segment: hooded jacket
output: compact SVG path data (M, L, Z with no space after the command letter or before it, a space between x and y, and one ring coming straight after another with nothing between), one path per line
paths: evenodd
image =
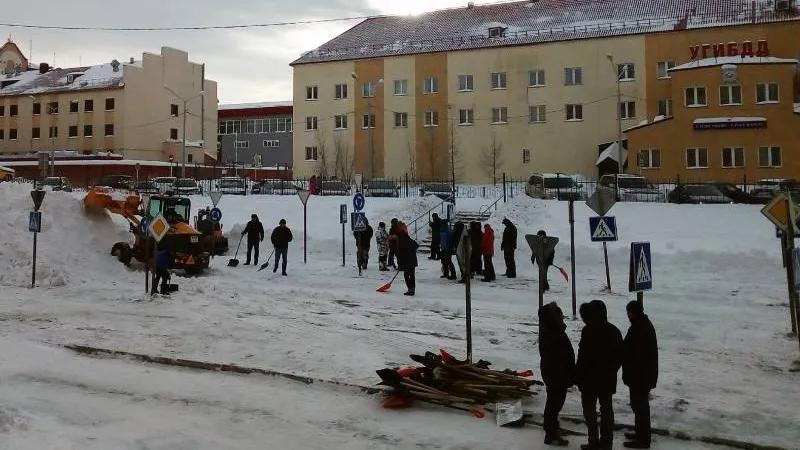
M618 372L622 363L623 341L621 331L607 320L607 310L605 304L598 300L594 300L581 306L580 312L586 323L582 331L579 346L576 368L576 383L582 391L603 394L612 394L616 392Z
M633 389L643 389L650 390L656 387L658 376L658 347L656 333L653 325L646 314L642 314L641 317L635 318L631 321L631 325L626 334L623 344L622 377L624 384Z
M518 232L516 227L508 218L504 218L502 223L505 227L503 231L501 243L501 250L513 250L517 248L517 242Z
M247 239L248 243L257 243L263 241L265 232L262 224L256 216L248 222L246 226L242 232L242 235L247 235Z
M558 321L556 317L556 303L549 303L541 307L538 312L540 326L539 345L541 377L547 386L564 386L568 387L574 385L575 371L575 355L573 347L565 331L566 325Z
M484 256L494 256L494 244L495 238L493 229L488 225L486 225L483 232L481 240L481 254Z

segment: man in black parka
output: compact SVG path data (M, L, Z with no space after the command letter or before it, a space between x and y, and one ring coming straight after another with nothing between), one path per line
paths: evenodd
M653 325L646 314L644 314L642 305L637 301L631 301L626 305L627 314L631 324L623 341L622 382L630 388L630 404L635 416L635 433L625 433L630 442L624 442L625 447L630 448L649 449L651 441L651 431L649 397L650 391L656 387L658 376L658 348L656 332Z
M539 337L540 369L547 393L544 415L545 444L549 445L564 446L568 445L568 441L560 436L558 417L560 411L564 404L568 388L574 384L575 356L573 347L565 331L566 327L562 311L554 301L541 307L538 312L540 328Z
M254 259L253 265L258 264L259 252L259 244L263 241L265 232L262 224L256 214L252 214L251 219L247 224L241 234L243 235L247 235L247 257L244 265L249 265L251 261L251 255L254 250Z
M503 231L501 243L501 249L503 253L506 269L504 276L511 278L516 278L516 267L514 254L517 247L517 242L518 232L516 227L508 218L504 218L502 223L505 227Z

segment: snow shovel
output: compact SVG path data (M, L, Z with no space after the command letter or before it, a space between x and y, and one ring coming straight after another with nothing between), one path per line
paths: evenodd
M376 289L376 292L384 293L389 291L393 283L397 277L399 275L400 271L396 271L395 275L392 278L390 282Z
M567 273L565 269L559 266L553 265L555 267L559 270L566 281L569 281L569 278Z
M275 251L274 247L272 251L270 254L267 259L265 263L261 265L258 271L261 271L268 267L270 263L271 258L273 255Z
M237 259L238 253L244 236L243 234L241 238L238 245L233 259L230 259L227 265L230 267L237 267L239 264L239 260Z

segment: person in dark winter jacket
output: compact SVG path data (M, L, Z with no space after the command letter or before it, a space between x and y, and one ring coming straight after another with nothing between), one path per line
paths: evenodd
M544 260L544 267L540 267L540 270L543 271L542 276L543 280L541 288L544 292L549 291L549 282L547 278L547 274L549 267L554 264L554 255L555 255L554 251ZM546 232L543 230L538 230L537 235L542 237L546 237ZM534 253L531 258L531 261L534 266L536 266L536 254Z
M292 232L286 225L286 219L280 219L278 227L274 228L270 238L275 250L275 260L273 269L273 273L277 272L279 262L282 257L282 275L286 276L288 248L288 244L293 240Z
M254 250L254 255L253 264L257 264L259 256L259 248L260 242L262 242L264 238L264 229L256 214L252 214L250 220L242 232L242 236L247 235L247 257L244 265L249 265L251 261L251 254Z
M388 265L397 269L400 270L402 269L396 264L397 247L399 227L399 222L397 218L392 218L390 224L389 233L389 241L388 239L389 246L388 261Z
M453 237L448 225L445 221L439 233L440 253L440 258L442 270L442 274L441 278L446 278L452 280L456 280L456 270L453 261L454 248L453 247Z
M466 279L469 274L464 272L464 267L468 261L460 261L458 254L458 249L466 227L465 223L458 221L454 225L453 233L452 234L451 247L452 255L456 255L456 261L458 265L460 276L458 283L465 283ZM468 259L472 257L467 254Z
M169 271L169 267L171 259L171 254L164 248L159 248L154 256L154 270L152 280L151 295L159 294L158 287L160 281L161 294L165 295L169 295L169 289L167 288L171 276Z
M496 280L496 276L492 259L494 254L494 244L495 238L493 230L489 224L485 224L481 244L481 252L483 259L484 269L483 271L484 275L483 282L491 282Z
M364 230L354 232L354 237L356 241L357 253L357 262L359 269L367 269L372 237L374 236L374 231L366 218L365 220L366 226Z
M504 218L502 223L505 227L502 235L501 246L501 250L503 253L506 269L504 276L511 278L515 278L516 276L515 251L517 247L517 238L518 234L516 226L507 218Z
M540 372L545 385L547 395L544 413L545 444L549 445L566 446L569 442L560 436L558 416L564 404L568 388L574 384L575 360L575 355L573 347L565 331L566 327L562 311L554 301L542 306L538 312L540 328L539 336Z
M623 383L629 387L630 395L630 404L635 416L635 432L625 435L631 441L623 443L626 448L650 448L651 438L651 431L649 397L650 391L656 387L658 376L658 348L656 332L653 325L643 310L642 304L637 301L631 301L626 306L627 314L631 324L623 341L622 374Z
M431 231L431 242L430 247L431 251L429 259L434 260L438 260L440 257L440 237L439 232L443 226L442 221L439 217L437 213L432 213L432 219L429 224Z
M616 391L617 377L622 361L623 338L617 327L608 322L606 305L601 300L592 300L591 302L582 304L579 311L585 325L581 333L576 368L576 383L580 389L583 414L587 425L588 443L580 447L584 450L603 450L612 449L614 420L612 397ZM597 404L599 400L601 421L598 435Z
M471 240L472 250L471 255L470 266L472 275L483 275L481 245L483 237L483 233L480 222L475 221L470 223L469 236Z
M405 282L407 287L407 292L403 295L410 296L414 296L416 284L415 279L415 269L418 263L417 256L418 245L416 241L415 242L401 226L398 233L398 263L403 269Z

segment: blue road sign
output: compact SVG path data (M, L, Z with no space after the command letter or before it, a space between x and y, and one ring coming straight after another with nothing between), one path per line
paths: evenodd
M614 216L597 216L593 217L589 217L589 224L591 240L593 242L602 242L617 241L618 239L616 222Z
M37 233L41 232L41 226L42 214L39 210L34 212L30 212L29 219L29 231L32 232Z
M210 210L209 216L213 222L218 222L221 220L222 216L222 211L218 208L215 207Z
M363 194L362 193L358 193L354 195L353 200L353 204L355 211L362 211L365 205L365 198Z
M629 292L640 292L652 289L652 272L650 242L631 242L630 260L629 287Z
M364 212L352 212L351 215L351 230L354 232L365 231L367 222L366 216Z
M146 216L141 219L139 227L141 234L147 236L149 232L149 227L151 220L149 217Z
M345 204L341 204L340 207L340 224L344 224L347 223L347 205Z

